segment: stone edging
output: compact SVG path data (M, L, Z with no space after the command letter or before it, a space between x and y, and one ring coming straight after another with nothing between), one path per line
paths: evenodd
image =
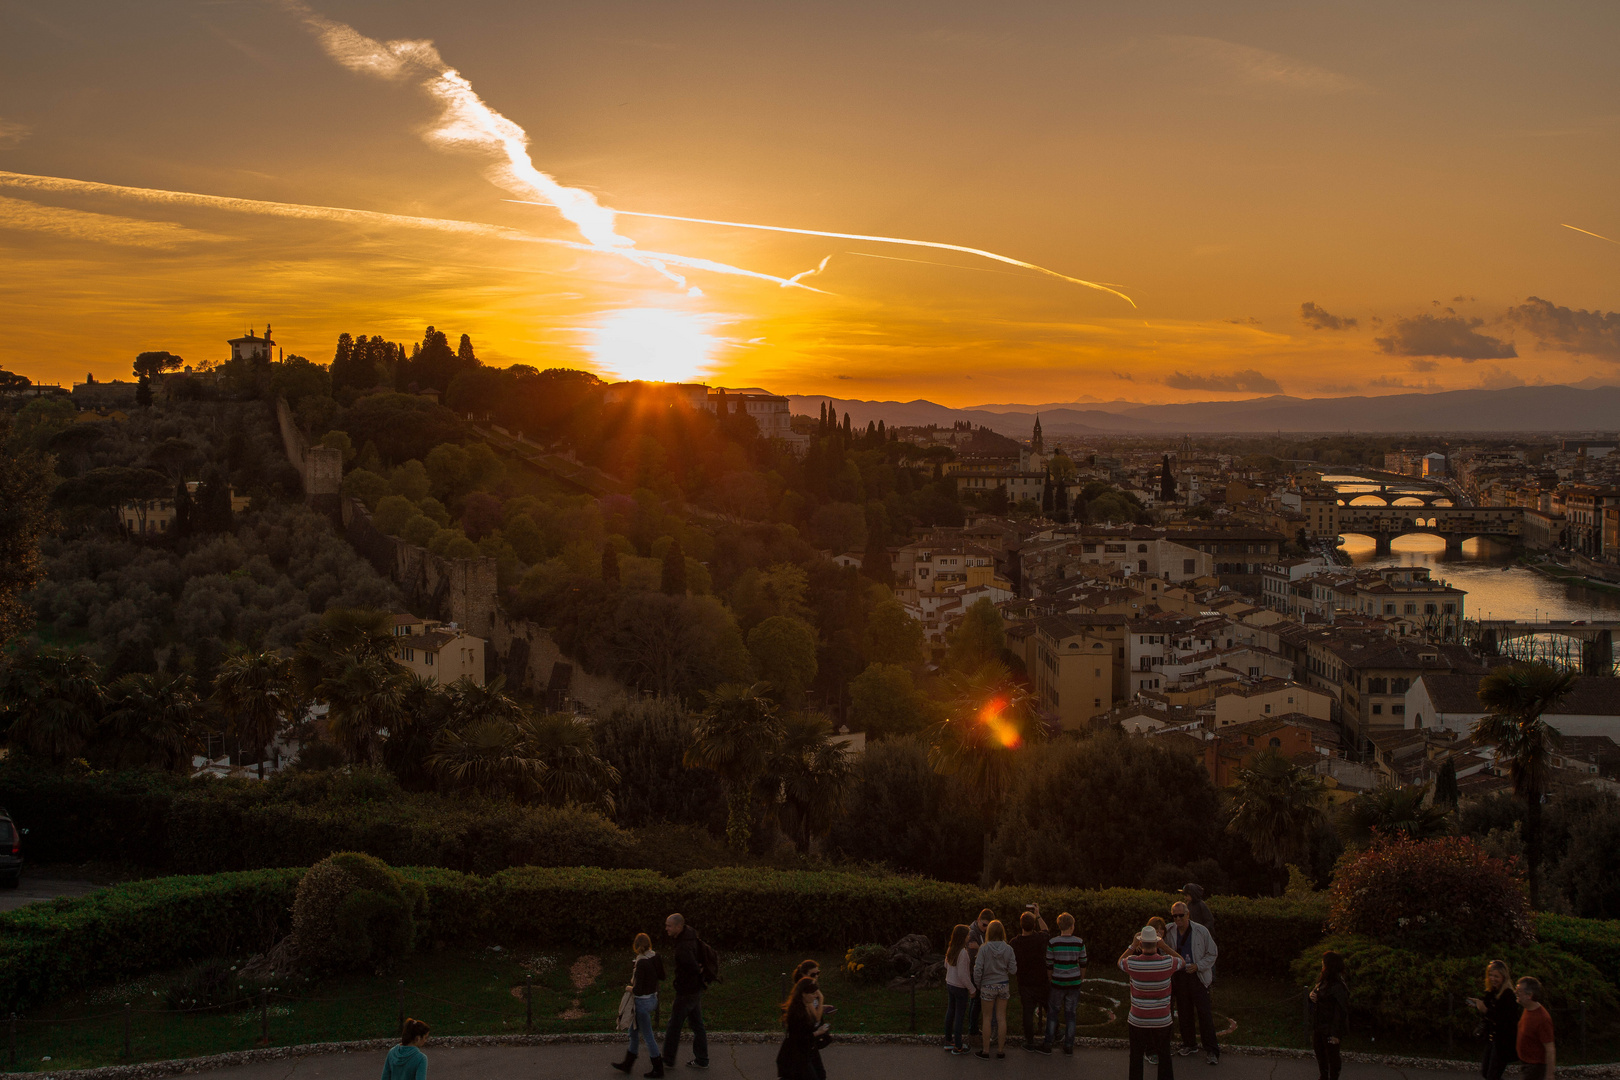
M39 1080L150 1080L268 1061L351 1052L383 1052L398 1042L394 1039L365 1040L272 1047L183 1059L33 1074ZM618 1032L433 1037L433 1045L447 1048L619 1043L627 1036ZM1479 1064L1472 1060L1452 1060L1347 1052L1342 1057L1348 1062L1380 1065L1392 1068L1447 1071L1476 1071ZM835 1045L937 1045L938 1037L914 1034L850 1034L838 1036ZM1313 1052L1299 1048L1223 1046L1222 1054L1308 1060ZM1620 1080L1620 1063L1559 1067L1559 1075L1597 1080ZM781 1037L773 1032L715 1032L708 1037L718 1044L774 1043ZM1128 1049L1127 1040L1087 1037L1078 1037L1076 1046L1103 1049Z

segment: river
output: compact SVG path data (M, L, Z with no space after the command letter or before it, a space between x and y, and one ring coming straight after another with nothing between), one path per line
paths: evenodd
M1484 539L1466 540L1460 552L1447 552L1443 538L1430 534L1410 534L1393 540L1391 554L1377 557L1373 539L1359 534L1346 534L1342 548L1354 565L1370 567L1417 565L1431 567L1431 575L1466 591L1465 613L1468 618L1532 620L1620 619L1620 594L1564 584L1513 563L1512 548ZM1347 476L1323 477L1343 494L1354 497L1377 488L1367 478ZM1412 491L1425 487L1424 481L1412 481Z

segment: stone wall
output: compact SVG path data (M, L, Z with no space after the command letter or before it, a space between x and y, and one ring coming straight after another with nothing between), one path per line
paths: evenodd
M348 541L382 573L400 585L416 612L455 624L473 634L493 642L496 616L496 561L490 558L448 559L433 554L426 549L385 534L376 528L365 506L352 498L341 498L343 528Z
M587 712L600 716L631 697L630 692L615 680L585 673L576 661L561 652L549 629L532 622L497 611L490 651L497 653L500 658L499 674L504 676L509 687L538 695L547 689L558 663L570 667L567 690L569 697L583 706Z
M309 446L285 399L278 397L276 401L276 415L285 451L289 460L298 470L302 479L307 503L337 523L341 513L340 494L343 469L342 452L334 447Z

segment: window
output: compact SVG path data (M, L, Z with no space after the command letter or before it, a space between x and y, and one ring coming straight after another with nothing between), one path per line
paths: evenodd
M1390 709L1391 715L1400 716L1404 716L1405 712L1404 704L1392 704Z
M1149 550L1145 542L1137 545L1137 553L1145 553Z
M1100 708L1101 704L1101 698L1094 698L1094 707Z
M1437 614L1437 606L1433 603L1426 603L1424 608L1425 614L1432 615Z
M1195 559L1183 559L1183 572L1186 574L1191 574L1195 573Z
M1383 613L1387 615L1396 615L1396 605L1393 603L1385 603L1383 609Z
M1456 605L1453 603L1445 603L1443 609L1447 615L1455 613Z
M1269 746L1272 748L1280 748L1282 744L1280 738L1274 736L1269 739Z
M1383 708L1381 704L1373 704L1371 707L1371 715L1382 715Z
M426 650L424 653L425 662L426 666L434 666L435 653Z
M1270 715L1272 711L1272 707L1270 704L1266 704L1264 707L1265 714Z

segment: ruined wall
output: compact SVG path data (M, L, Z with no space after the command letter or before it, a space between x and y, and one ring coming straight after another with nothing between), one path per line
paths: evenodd
M364 505L348 497L340 499L344 531L348 541L382 573L400 585L416 612L453 623L475 635L492 641L495 629L496 605L496 561L490 558L446 559L378 530Z
M490 650L501 657L499 671L510 688L536 694L546 689L556 663L567 664L573 668L568 691L569 696L584 706L588 712L599 716L631 698L630 692L615 680L586 673L574 659L563 654L547 628L528 620L497 612Z

